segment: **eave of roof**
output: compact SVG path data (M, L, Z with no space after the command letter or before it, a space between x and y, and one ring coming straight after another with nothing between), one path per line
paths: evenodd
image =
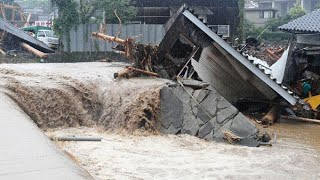
M320 9L318 9L306 15L296 19L286 24L279 27L277 28L280 30L295 33L304 33L308 34L315 33L320 33Z
M245 11L279 11L277 9L271 8L245 8Z

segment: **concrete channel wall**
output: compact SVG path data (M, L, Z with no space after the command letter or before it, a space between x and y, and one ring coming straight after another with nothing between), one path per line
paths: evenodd
M88 173L69 158L52 142L46 137L31 119L31 118L24 113L15 102L6 95L0 92L0 140L1 144L0 153L0 179L7 180L18 180L25 179L32 180L57 179L61 180L65 179L72 180L82 180L93 179Z
M91 32L99 32L100 24L81 24L74 28L70 31L70 35L71 41L70 39L71 52L84 52L107 51L112 51L112 47L116 46L117 44L99 40L91 38ZM163 25L153 24L125 24L121 26L121 33L120 38L135 37L137 41L146 44L159 44L163 38L165 34L165 29ZM106 34L113 36L117 35L119 31L119 24L106 24ZM67 41L65 35L62 39L63 49L66 53L68 51L67 46Z

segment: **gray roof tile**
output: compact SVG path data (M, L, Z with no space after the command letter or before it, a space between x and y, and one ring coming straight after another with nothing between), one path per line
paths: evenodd
M297 32L312 33L316 33L320 32L320 9L318 9L308 14L294 20L286 24L279 27L280 30L292 32Z

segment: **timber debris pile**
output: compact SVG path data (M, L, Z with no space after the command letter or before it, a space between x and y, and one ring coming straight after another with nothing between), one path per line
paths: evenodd
M261 59L268 63L268 65L272 65L279 60L283 53L287 45L285 44L284 46L283 44L279 45L268 45L264 43L259 43L261 44L248 45L242 50L246 52L246 53L255 57L259 59ZM247 39L251 39L253 38L249 38ZM248 41L247 43L249 43Z

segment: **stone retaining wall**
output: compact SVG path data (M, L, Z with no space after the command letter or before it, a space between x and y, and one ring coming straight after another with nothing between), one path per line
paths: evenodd
M226 140L225 132L229 132L233 135L240 137L239 144L251 146L256 146L259 144L258 139L258 130L256 126L215 90L210 86L203 89L194 88L183 86L178 86L174 87L165 87L160 90L161 102L160 106L161 131L162 133L173 134L188 134L209 140L222 141Z

